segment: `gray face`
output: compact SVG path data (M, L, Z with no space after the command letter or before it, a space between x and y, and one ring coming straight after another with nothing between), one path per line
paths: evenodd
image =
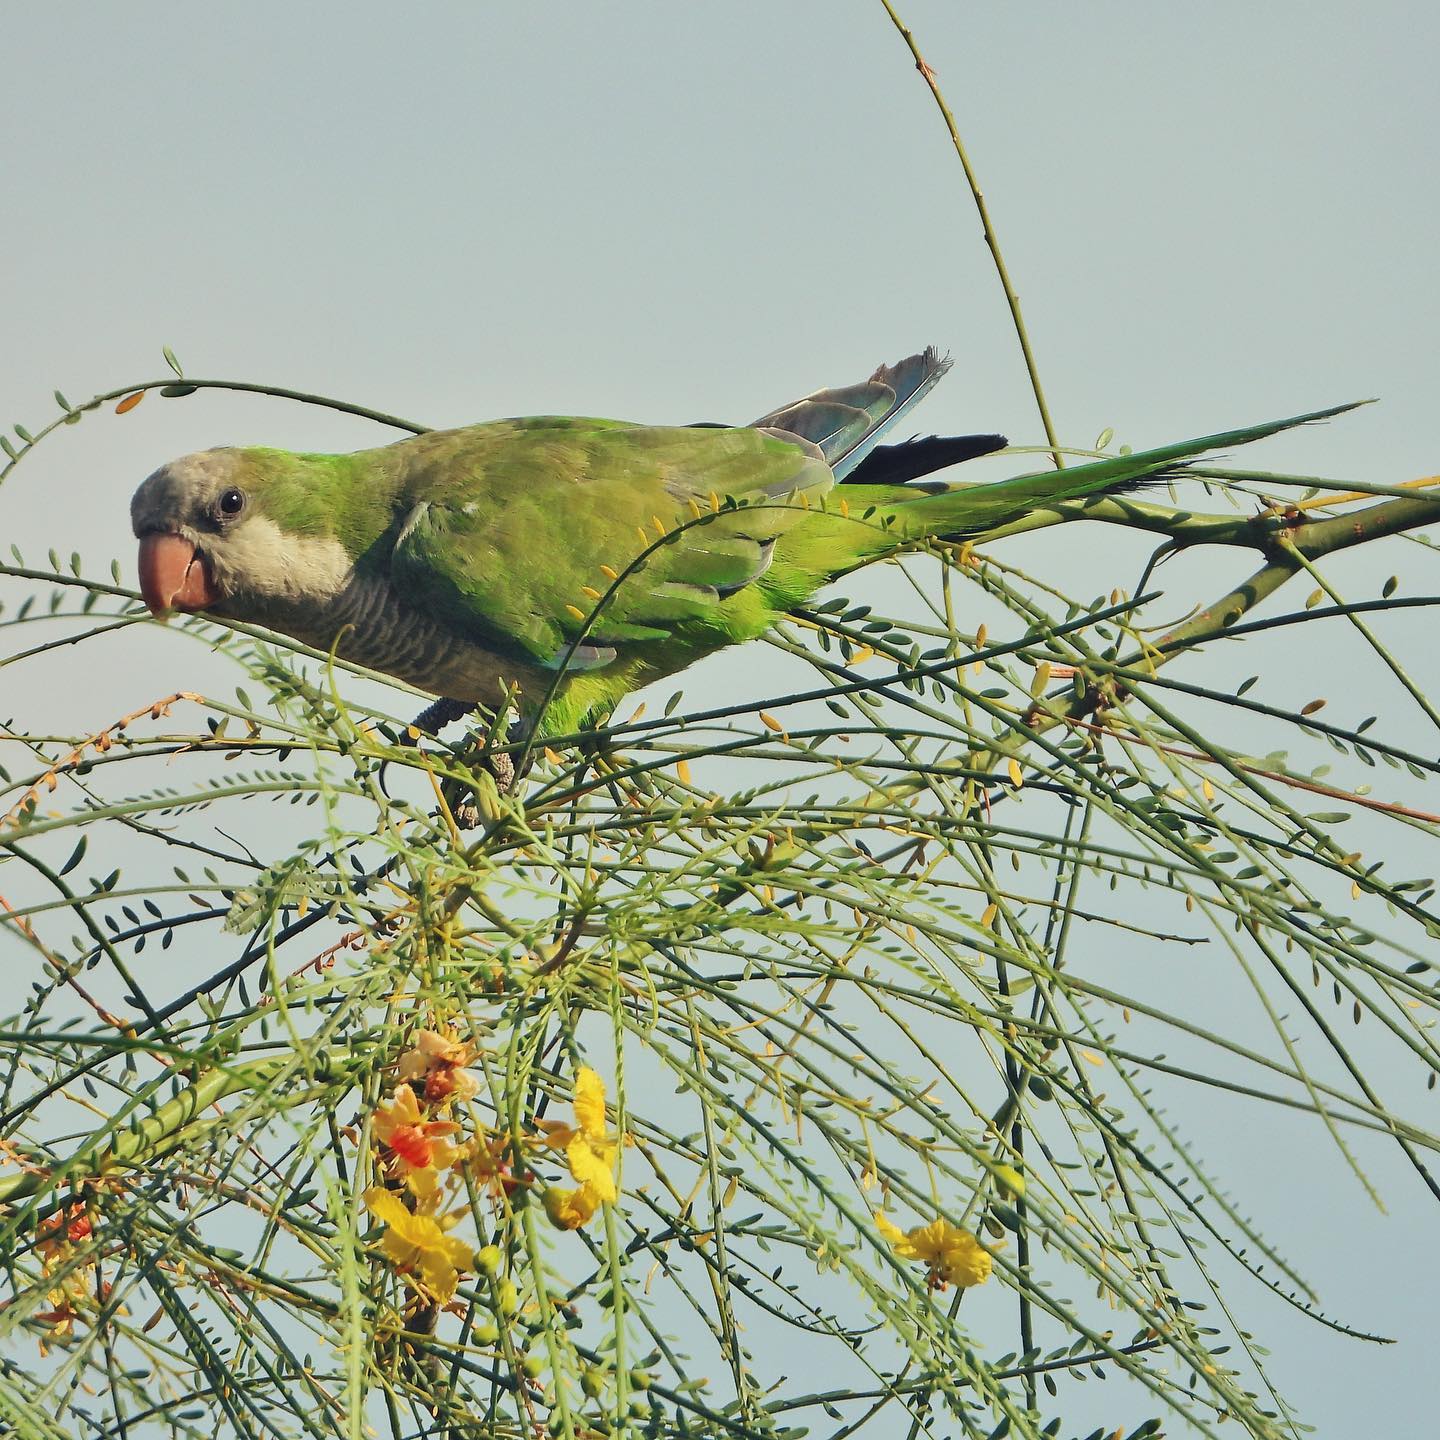
M131 502L132 528L140 542L141 590L152 611L208 610L241 618L265 619L283 628L286 611L328 602L352 574L351 560L335 539L289 536L266 510L263 486L241 450L215 449L182 457L158 469L138 488Z

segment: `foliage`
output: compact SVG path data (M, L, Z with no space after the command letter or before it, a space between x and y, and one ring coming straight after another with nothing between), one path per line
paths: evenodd
M904 563L915 596L902 619L830 597L774 639L816 683L777 698L694 711L681 698L541 753L514 794L497 791L472 736L416 746L401 719L352 711L342 670L241 629L184 621L246 674L233 699L181 692L144 704L98 735L5 734L2 849L9 949L30 993L5 1030L3 1223L8 1267L0 1409L16 1435L267 1434L452 1433L844 1434L869 1426L972 1435L1049 1433L1059 1383L1105 1368L1141 1387L1114 1407L1113 1425L1182 1414L1207 1433L1225 1415L1259 1436L1293 1429L1227 1291L1240 1269L1307 1310L1314 1293L1166 1116L1155 1088L1201 1084L1320 1117L1341 1161L1363 1176L1351 1135L1386 1135L1434 1190L1424 1157L1436 1141L1390 1105L1341 1032L1361 1019L1434 1079L1431 880L1393 872L1438 821L1409 802L1437 763L1384 738L1381 723L1333 724L1308 705L1174 673L1204 643L1352 625L1394 675L1405 671L1368 627L1402 596L1346 602L1321 572L1324 556L1416 525L1436 508L1426 493L1368 496L1287 476L1197 471L1191 488L1226 489L1244 508L1202 513L1124 497L1069 508L1043 524L1094 514L1161 537L1134 590L1076 603L992 550L942 547ZM12 685L51 647L108 645L144 612L128 588L16 555L3 571L23 600L3 617ZM1161 555L1200 541L1262 552L1261 568L1177 624L1153 577ZM1205 966L1243 1023L1213 1026L1167 1004L1169 962ZM1252 618L1251 606L1302 572L1319 587L1297 610ZM1015 1307L1019 1341L1006 1356L980 1346ZM1385 766L1406 800L1376 800L1357 779ZM1263 724L1308 757L1248 753ZM479 807L475 831L456 825L459 798ZM1365 854L1339 834L1352 819L1366 827Z
M1270 1238L1277 1216L1252 1217L1227 1156L1188 1141L1170 1107L1187 1093L1304 1116L1365 1187L1364 1142L1392 1144L1432 1194L1435 1140L1392 1097L1402 1081L1435 1083L1434 881L1408 871L1440 823L1419 794L1440 765L1409 733L1440 721L1385 628L1435 596L1341 596L1331 557L1363 545L1429 559L1414 531L1440 510L1434 489L1196 467L1167 505L1152 494L1062 506L1006 533L1090 518L1154 540L1132 586L1082 601L1020 566L1024 546L934 547L894 567L886 605L831 595L771 638L804 688L698 709L678 694L562 744L503 746L503 716L447 743L416 742L404 694L360 709L354 669L245 627L188 619L175 631L217 649L244 679L231 695L136 690L129 712L97 734L45 733L19 719L0 730L0 935L18 983L0 1068L0 1420L16 1436L508 1436L1059 1435L1083 1407L1133 1438L1229 1420L1256 1437L1299 1433L1245 1318L1259 1286L1356 1340ZM59 650L77 665L149 619L120 574L15 554L1 566L4 694ZM1380 720L1334 721L1273 662L1346 630L1397 699ZM65 424L207 389L260 391L420 430L419 424L266 384L192 379L166 350L172 375L70 404L43 430L0 436L11 469ZM912 37L886 2L940 108L982 212L1056 464L1063 461L995 233L949 111ZM502 793L480 755L485 743L514 752L525 779ZM1203 544L1229 579L1158 566ZM1253 614L1294 579L1309 598ZM1127 1383L1079 1398L1077 1382L1104 1373Z

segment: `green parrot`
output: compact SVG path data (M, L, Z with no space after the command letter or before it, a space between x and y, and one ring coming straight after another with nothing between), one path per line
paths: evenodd
M499 703L513 686L528 727L538 739L569 734L606 716L627 692L679 671L720 648L755 638L834 579L929 539L970 539L1056 502L1122 490L1215 446L1248 442L1328 411L1138 453L971 487L906 483L1007 444L1003 436L924 437L886 446L875 442L951 368L931 347L848 387L821 390L744 425L648 426L607 419L544 417L503 420L421 435L379 448L339 455L222 447L175 459L146 478L131 500L143 599L157 616L177 609L258 623L441 697L427 714L444 720Z

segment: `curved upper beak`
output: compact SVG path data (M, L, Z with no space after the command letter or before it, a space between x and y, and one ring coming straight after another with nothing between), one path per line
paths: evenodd
M208 568L190 541L175 533L152 533L141 537L138 561L141 593L152 615L161 616L175 609L190 611L205 609L218 599Z

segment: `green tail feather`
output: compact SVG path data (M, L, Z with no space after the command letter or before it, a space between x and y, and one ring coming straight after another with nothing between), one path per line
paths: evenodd
M1369 402L1356 402L1078 466L1021 476L992 484L969 486L935 494L898 506L894 512L906 538L966 539L1003 526L1054 503L1120 491L1212 450L1246 444L1294 427L1331 418Z

